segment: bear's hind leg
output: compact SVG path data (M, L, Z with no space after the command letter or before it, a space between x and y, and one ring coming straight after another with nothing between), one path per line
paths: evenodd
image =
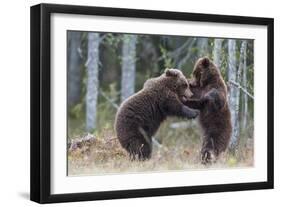
M210 164L216 161L216 154L215 150L214 141L212 137L207 137L209 136L205 137L204 136L203 143L201 151L201 163L205 165L208 164Z
M137 138L135 137L131 139L126 148L129 153L131 161L132 160L138 160L143 161L151 158L152 148L152 143L150 142L148 143L145 139L141 138Z

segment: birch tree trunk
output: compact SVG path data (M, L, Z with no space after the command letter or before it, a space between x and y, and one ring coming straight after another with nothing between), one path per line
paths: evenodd
M121 90L121 101L123 101L133 94L134 94L135 90L135 73L136 67L135 63L136 53L136 48L137 36L135 35L124 35L123 39L122 54L122 69Z
M239 106L240 100L240 90L238 87L236 90L236 109L235 107L236 118L235 122L236 134L235 136L237 137L236 142L237 143L233 143L235 147L236 146L237 146L239 142L240 128L239 112L240 108ZM239 85L242 81L241 80L241 75L244 65L245 54L246 50L245 50L247 42L244 40L243 42L242 40L240 51L239 66L237 74L237 81L236 81Z
M77 104L80 99L81 91L81 73L80 69L81 59L79 55L78 50L80 47L81 42L80 38L81 36L80 32L69 32L68 35L69 46L68 49L69 53L68 60L68 64L67 79L68 79L67 83L68 93L67 91L68 101L68 106L72 106L76 104Z
M232 123L233 123L233 131L231 139L230 148L231 150L235 150L237 147L239 142L240 130L239 114L240 96L240 90L239 88L235 88L235 89L233 92L235 93L234 102L235 100L234 105L232 109L234 114L234 118L235 118ZM247 43L244 39L241 44L240 50L239 65L237 73L236 81L235 82L240 85L241 81L241 75L245 62L246 54L246 45Z
M98 98L99 80L98 81L99 69L98 67L99 63L99 42L100 42L98 33L90 33L92 32L88 33L88 58L86 63L87 71L87 78L88 76L87 82L86 103L86 130L89 132L96 128L97 103Z
M215 65L220 69L221 65L221 57L222 51L221 53L222 47L222 45L223 39L215 39L214 42L213 56Z
M243 119L242 126L243 124L243 129L246 129L247 125L248 113L248 97L246 93L244 93L243 100ZM247 42L245 45L244 53L244 57L243 72L243 86L246 90L247 86Z
M235 147L236 142L237 144L237 132L235 127L236 119L237 119L236 114L236 103L237 95L235 85L234 87L231 83L230 85L230 90L229 101L231 116L232 129L232 133L230 143L230 148L232 151ZM228 80L231 81L236 82L237 69L236 64L236 40L230 39L228 41Z
M198 38L197 42L198 52L198 56L201 57L208 56L208 38Z

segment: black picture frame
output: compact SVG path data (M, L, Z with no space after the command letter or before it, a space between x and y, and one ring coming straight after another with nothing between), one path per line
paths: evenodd
M31 143L30 159L31 161L30 188L30 199L35 202L44 203L97 200L141 197L152 196L160 196L186 194L205 193L231 191L253 190L260 189L272 189L274 186L274 150L273 143L274 121L274 77L273 64L274 50L273 46L274 42L274 20L270 18L205 14L144 10L79 6L48 4L40 4L31 7L31 40L31 55L30 59L31 65ZM268 111L267 128L268 126L267 143L267 181L263 182L255 182L232 184L227 184L196 186L144 189L115 191L78 193L70 194L50 194L50 172L51 168L50 155L51 145L50 141L51 119L50 109L51 105L51 94L50 45L50 34L51 30L50 17L52 13L59 13L123 17L143 18L169 20L175 20L214 23L226 23L256 25L262 25L267 26L267 41L268 45L267 52L267 60L268 58L267 71L268 75L267 86L268 98L267 96Z

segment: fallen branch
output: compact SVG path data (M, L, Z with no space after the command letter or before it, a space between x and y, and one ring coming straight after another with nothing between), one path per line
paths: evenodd
M162 146L156 139L157 138L152 137L152 141L155 145L156 146L159 148L163 147Z
M244 88L239 84L234 81L230 80L229 83L233 85L239 89L240 89L251 98L254 100L254 96L250 93Z
M101 42L104 40L102 39L106 39L104 38L108 35L107 34L103 34L99 39L100 43Z
M189 47L187 49L186 56L181 59L178 63L179 64L177 64L180 69L187 61L190 57L191 55L191 49L195 43L196 42L196 38L194 38L190 43Z
M172 58L174 59L180 56L181 54L186 53L186 51L190 50L190 48L191 48L193 44L196 39L197 38L190 38L178 48L175 49L175 50L167 52L167 56ZM158 61L160 61L164 59L164 57L162 56L158 58Z
M111 99L101 90L99 90L100 94L112 105L115 109L118 109L120 107Z
M188 122L186 121L184 121L172 123L168 126L172 129L186 129L193 128L195 125L195 121L193 120Z
M174 58L178 56L188 48L191 47L188 45L192 44L192 43L196 38L191 38L189 39L181 46L175 50L170 52L168 52L168 56L172 57Z

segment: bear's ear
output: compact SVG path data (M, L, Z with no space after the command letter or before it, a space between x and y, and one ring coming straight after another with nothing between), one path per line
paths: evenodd
M210 59L208 57L204 57L201 61L202 65L206 68L209 67L210 63Z
M175 77L177 77L179 75L179 71L175 69L167 69L169 68L165 69L165 72L166 76Z

